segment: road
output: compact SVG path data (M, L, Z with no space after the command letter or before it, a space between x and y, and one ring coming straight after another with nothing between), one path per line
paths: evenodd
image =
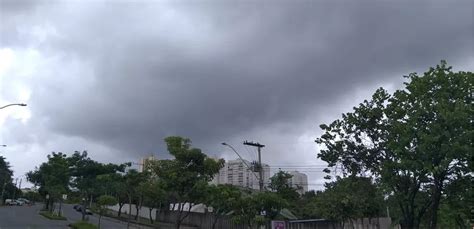
M62 210L63 214L67 219L67 221L53 220L49 220L38 214L39 210L43 207L40 204L39 205L29 206L0 206L0 229L40 229L47 228L58 229L69 228L68 225L81 219L81 213L74 210L72 205L63 204ZM123 229L127 228L127 224L118 220L105 217L102 217L101 224L102 229ZM92 215L94 216L89 216L89 222L97 225L98 221L98 216ZM138 229L136 228L144 229L149 227L135 225L131 225L130 228Z

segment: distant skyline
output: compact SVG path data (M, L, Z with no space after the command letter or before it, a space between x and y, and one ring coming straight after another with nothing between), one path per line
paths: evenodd
M474 3L468 0L450 1L283 1L195 1L187 4L181 1L112 1L0 0L0 105L11 103L27 103L28 107L11 107L0 111L0 144L8 144L0 152L10 162L17 178L39 165L51 151L69 153L87 150L93 159L103 162L138 162L139 158L155 153L158 158L168 157L163 139L167 136L178 135L190 138L195 146L210 155L232 159L236 158L229 149L222 146L222 141L231 144L250 161L255 158L255 150L241 144L244 140L257 141L266 145L262 154L264 164L299 168L308 175L310 189L319 189L323 182L321 170L303 166L325 166L316 156L319 147L313 141L320 135L319 125L334 120L371 95L376 88L384 87L392 91L402 86L403 76L415 71L422 72L444 59L457 70L474 71Z

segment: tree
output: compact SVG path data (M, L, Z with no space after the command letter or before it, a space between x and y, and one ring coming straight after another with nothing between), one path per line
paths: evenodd
M151 169L154 173L159 175L166 190L170 195L171 200L175 203L173 209L178 211L178 216L176 220L176 228L179 228L182 222L189 214L193 205L204 201L205 189L208 183L224 164L223 160L217 161L208 157L199 149L191 147L191 140L177 136L172 136L165 139L168 151L176 159L170 160L161 160L154 164Z
M240 200L241 194L240 190L235 187L231 185L210 185L207 190L207 196L204 203L208 206L212 207L212 211L214 215L214 218L212 224L212 229L214 229L219 218L232 213L234 208Z
M380 216L382 211L383 195L372 182L370 178L358 177L351 176L346 178L341 178L336 181L326 184L326 188L324 192L318 193L313 200L314 202L314 206L320 217L341 223L343 228L345 222L351 222L355 219L364 218L372 218Z
M100 229L101 227L101 221L102 215L106 214L108 205L109 206L115 205L117 204L117 200L115 197L107 195L101 195L98 199L97 204L99 212L98 228Z
M16 188L15 187L12 182L13 171L10 168L10 166L3 156L0 156L0 204L3 204L6 197L11 195L11 191Z
M168 198L167 192L164 188L163 184L159 179L158 177L150 179L149 180L141 184L140 189L142 190L143 196L143 201L145 206L148 206L149 210L149 215L150 223L153 224L153 220L152 213L153 209L162 209L166 204L169 208L167 197Z
M27 172L27 180L32 183L36 186L39 186L39 192L45 196L47 196L45 206L49 211L53 211L54 202L61 199L63 194L68 192L71 179L70 171L69 170L69 166L66 155L60 152L58 153L53 152L52 154L47 156L48 160L47 162L41 164L39 168L37 168L33 171Z
M259 212L258 207L256 203L254 198L250 195L246 194L248 195L243 195L242 198L238 199L238 200L234 206L234 213L232 219L237 223L247 225L248 228L254 228L255 226L262 225L264 224L265 220L263 216L261 216L261 212Z
M279 171L279 172L275 174L270 178L270 182L269 187L272 191L274 191L280 196L284 199L288 201L296 201L299 197L299 195L296 188L292 187L290 183L292 176L292 175L288 173L283 171Z
M99 196L100 194L102 185L97 178L102 175L110 174L114 174L118 172L123 172L125 168L126 164L122 164L118 165L109 163L110 164L103 164L91 159L88 155L87 151L79 152L77 151L69 157L67 159L71 176L74 178L71 183L71 186L79 190L84 200L89 199L89 205L91 205L95 196ZM83 200L82 214L82 218L84 221L86 213L85 210L86 209L85 205L87 204Z
M119 218L121 215L123 206L128 202L127 189L124 176L120 173L113 173L109 174L105 174L97 176L97 179L100 184L102 184L102 193L111 195L116 197L118 205L119 205L118 213L117 213Z
M128 170L124 177L124 181L126 193L127 193L129 209L128 216L127 224L127 228L129 227L131 219L132 214L131 211L132 204L135 203L136 209L136 214L135 219L138 219L139 209L140 211L142 199L142 194L140 188L139 188L142 183L146 181L146 175L142 173L141 173L134 169L129 169L131 170Z
M472 177L473 134L472 123L473 112L472 105L474 76L472 72L453 72L443 60L436 68L431 68L421 77L414 73L410 74L404 88L396 91L391 95L382 88L377 90L370 101L365 101L354 108L354 112L343 114L342 119L336 120L329 125L320 125L325 133L315 141L324 147L318 155L332 167L340 164L346 174L362 174L367 173L380 180L389 194L394 196L403 215L401 223L402 228L418 228L425 214L429 213L429 228L436 228L439 205L447 187L451 183L466 177ZM416 201L420 193L427 193L430 199L420 206Z
M282 198L278 194L268 191L251 194L243 195L243 197L238 199L234 205L234 213L233 220L239 223L245 224L250 228L257 226L264 225L272 220L277 218L280 214L281 210L288 206L288 202Z
M312 190L303 194L295 203L297 207L292 209L297 216L302 219L312 219L323 218L318 210L319 210L316 205L315 200L322 192L323 191L316 191Z

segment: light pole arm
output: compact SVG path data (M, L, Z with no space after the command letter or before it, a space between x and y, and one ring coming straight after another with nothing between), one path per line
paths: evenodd
M10 104L0 107L0 109L3 109L10 106L27 106L27 104L21 103L13 103L15 104Z
M260 179L257 176L251 168L240 155L232 146L224 142L224 143L221 144L228 147L242 160L242 161L252 174L258 179Z

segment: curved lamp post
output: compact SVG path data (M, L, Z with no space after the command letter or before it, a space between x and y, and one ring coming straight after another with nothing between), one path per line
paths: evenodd
M10 104L0 107L0 109L3 109L10 106L27 106L27 104L21 103L12 103L14 104Z
M252 174L258 179L260 178L254 173L254 171L252 169L245 161L235 149L231 145L224 142L223 141L222 145L229 147L242 161Z

